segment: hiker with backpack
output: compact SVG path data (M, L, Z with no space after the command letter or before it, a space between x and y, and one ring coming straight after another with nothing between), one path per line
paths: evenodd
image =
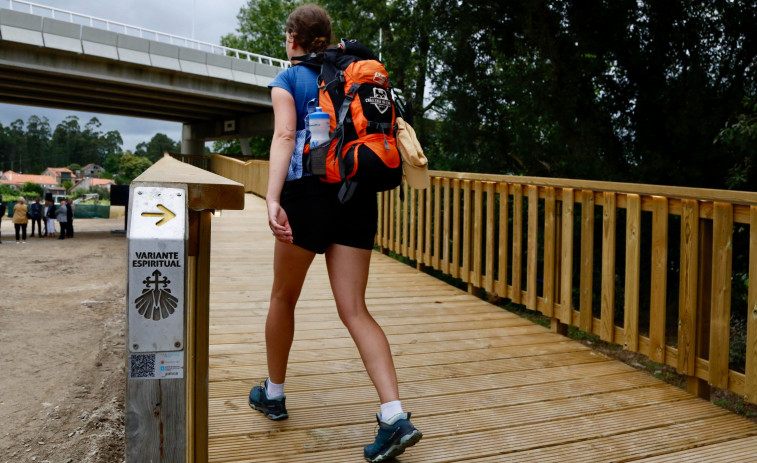
M377 224L377 190L397 185L402 175L392 127L387 123L375 122L359 128L344 114L351 102L375 107L377 113L395 112L386 92L373 85L363 87L371 93L363 99L354 83L346 92L342 102L324 97L326 90L335 90L330 81L323 80L320 92L318 81L328 63L335 64L330 54L339 51L328 48L331 38L331 20L326 11L318 5L308 4L299 7L291 13L286 22L286 52L293 66L278 75L270 85L275 119L274 133L270 150L269 182L266 197L269 225L276 239L274 253L274 278L265 332L269 376L262 385L253 387L249 396L249 405L273 420L287 419L284 388L288 357L294 334L294 311L307 273L316 253L324 253L332 290L339 315L356 344L367 371L380 398L379 430L374 442L364 447L364 458L370 462L383 461L398 455L421 439L422 435L411 423L400 402L396 374L387 337L365 307L365 292ZM326 163L332 174L313 172L312 152L307 127L308 114L315 111L315 105L330 113L333 138L325 147ZM375 158L381 165L372 172L379 180L355 176L359 156L361 169L365 158ZM379 86L388 85L388 76L375 74ZM352 157L347 161L340 156L346 152ZM354 139L345 138L348 131Z

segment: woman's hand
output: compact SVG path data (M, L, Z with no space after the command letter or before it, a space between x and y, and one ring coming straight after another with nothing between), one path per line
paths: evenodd
M267 201L269 225L273 233L277 240L288 243L293 243L292 231L288 219L287 214L278 201Z

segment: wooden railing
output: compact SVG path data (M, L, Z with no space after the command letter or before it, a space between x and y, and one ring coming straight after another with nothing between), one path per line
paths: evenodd
M746 363L744 373L729 368L735 231L745 244L735 254L749 260L739 266L748 269L738 277L757 282L757 193L634 184L432 171L431 188L419 192L403 184L404 200L400 200L399 189L379 194L379 222L377 244L386 252L392 252L468 284L469 292L485 291L551 317L554 331L564 331L567 324L673 367L689 377L688 388L694 394L707 397L710 385L730 390L757 404L757 285L749 285L746 306L735 307L747 319ZM266 162L244 163L214 154L212 170L246 185L245 190L264 196L267 173Z

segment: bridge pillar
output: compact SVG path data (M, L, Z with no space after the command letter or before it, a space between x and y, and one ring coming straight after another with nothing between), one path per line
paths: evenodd
M181 154L196 155L205 155L205 144L204 140L192 138L193 134L192 125L185 123L182 129Z

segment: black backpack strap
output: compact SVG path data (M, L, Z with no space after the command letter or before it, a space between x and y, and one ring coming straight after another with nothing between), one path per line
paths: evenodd
M300 61L294 66L301 65L307 67L315 71L320 73L323 60L323 53L312 53L304 55L291 57L291 61Z

